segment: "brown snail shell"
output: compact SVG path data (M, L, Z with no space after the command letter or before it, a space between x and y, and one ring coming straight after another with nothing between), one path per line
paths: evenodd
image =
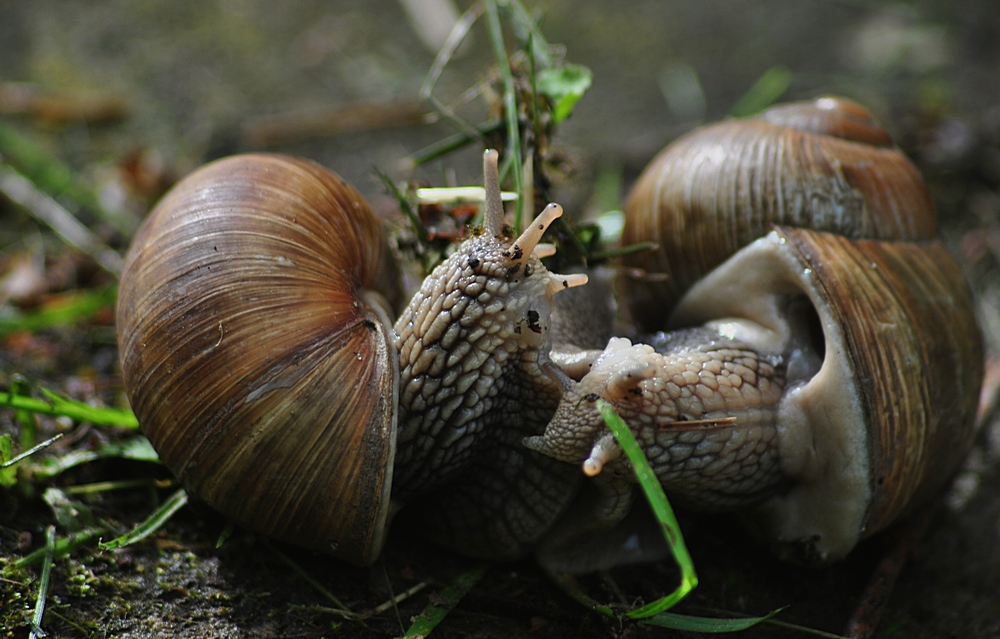
M856 103L824 97L816 102L780 106L753 120L723 122L697 130L665 149L641 177L627 200L624 242L656 241L660 250L635 256L628 266L667 275L666 281L628 281L631 311L644 326L677 328L707 323L764 355L783 358L788 376L777 420L782 472L792 483L791 488L755 506L746 519L784 554L809 562L833 560L846 554L860 539L893 523L949 480L970 447L983 368L982 346L971 298L962 270L935 236L935 216L920 175ZM834 135L806 132L774 122L804 127L831 127Z
M685 289L749 241L762 236L775 224L832 232L855 238L917 240L933 238L936 231L935 215L927 188L915 167L895 147L863 107L841 98L822 98L815 101L778 106L753 119L729 120L696 129L668 146L645 169L625 202L626 223L622 239L623 245L647 241L657 242L659 249L630 255L624 263L640 276L623 282L632 315L646 330L658 330Z
M235 521L273 537L361 562L371 562L379 552L388 511L395 437L398 372L387 315L388 305L398 300L397 272L384 239L382 224L358 192L329 170L304 160L274 155L245 155L224 159L203 167L179 183L149 215L128 252L117 305L117 324L124 381L133 410L164 463L192 492Z

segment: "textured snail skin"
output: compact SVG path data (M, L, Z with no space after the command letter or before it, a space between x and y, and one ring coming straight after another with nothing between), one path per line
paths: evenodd
M609 400L619 416L629 424L662 485L673 495L702 509L729 509L757 502L781 481L776 415L784 384L783 373L750 349L711 330L697 329L673 333L662 354L645 344L633 344L627 339L614 337L579 384L569 385L544 436L525 439L526 446L572 464L583 461L586 474L608 473L631 478L631 468L597 410L597 399Z
M544 230L562 211L556 204L549 205L518 239L504 228L496 167L497 153L488 151L485 158L487 202L483 229L466 241L426 278L396 323L401 376L399 429L394 477L393 498L420 502L409 510L420 512L450 545L472 555L500 558L522 555L533 546L572 499L579 477L573 468L523 448L522 438L543 431L563 391L549 358L552 297L556 293L587 282L585 274L559 275L549 272L534 253Z

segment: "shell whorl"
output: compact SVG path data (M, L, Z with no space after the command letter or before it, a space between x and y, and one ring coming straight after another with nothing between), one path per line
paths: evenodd
M929 192L916 168L889 140L864 107L843 99L821 98L815 101L782 105L764 112L757 118L724 121L699 128L671 143L650 163L631 190L624 207L626 218L622 244L654 241L659 249L632 254L624 260L632 273L642 274L622 281L625 298L634 318L648 331L661 330L678 299L696 281L749 242L764 235L773 224L833 232L853 238L917 241L935 237L936 219Z

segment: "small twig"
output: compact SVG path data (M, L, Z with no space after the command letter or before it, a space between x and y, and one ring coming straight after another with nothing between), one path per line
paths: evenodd
M393 588L392 583L385 565L383 560L380 565L385 583L390 595L390 600L377 607L380 608L388 602L391 606L395 615L401 633L405 633L405 628L398 606L398 601Z
M245 136L250 147L269 147L322 137L330 137L344 134L426 124L428 117L426 109L419 102L403 102L395 104L359 104L307 113L295 113L272 116L256 120L247 125Z
M53 437L35 446L0 465L0 469L4 469L17 464L22 460L54 443L63 437L64 437L65 433L59 433Z
M0 84L0 115L27 115L47 123L60 125L74 122L105 123L123 120L128 114L128 104L123 97L111 94L102 94L78 95L63 93L44 93L36 85L23 83L5 82Z
M453 56L467 35L472 25L482 13L482 6L478 2L466 11L455 24L444 45L439 52L432 66L421 87L419 94L422 98L429 102L442 117L452 123L461 133L465 138L478 140L485 145L485 139L479 131L457 115L452 108L444 104L433 95L433 90L445 67Z
M268 542L264 544L283 562L318 592L333 603L344 617L349 619L353 619L357 618L357 614L352 611L344 604L331 592L308 573L296 562Z
M646 251L655 250L659 249L659 244L652 242L641 242L620 247L614 247L603 250L593 252L588 257L589 260L603 260L615 258Z
M397 605L425 588L429 583L425 581L417 584L368 611L362 612L362 618L366 618L373 615L378 614L392 608L396 610L397 618L399 614Z
M851 639L868 639L873 636L877 630L898 577L907 561L914 553L927 533L936 508L928 506L916 512L905 524L896 528L888 551L880 560L865 589L861 599L847 624L845 635Z
M123 260L119 254L104 244L87 228L57 202L37 189L31 181L9 166L0 166L0 191L4 192L10 199L24 207L28 212L51 228L67 243L94 259L100 266L117 277L121 274Z
M435 51L445 43L450 36L444 31L457 22L457 10L452 0L399 0L419 38L430 51Z
M483 5L478 2L472 5L459 19L454 25L444 45L438 53L435 60L422 85L419 93L422 98L427 99L432 95L433 89L448 63L464 40L475 21L482 15Z
M52 615L78 631L84 636L89 637L96 636L91 632L82 626L54 609L50 608L48 614Z

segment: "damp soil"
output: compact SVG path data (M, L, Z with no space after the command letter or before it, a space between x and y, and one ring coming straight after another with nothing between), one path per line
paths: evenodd
M885 3L807 0L801 2L709 0L687 3L552 0L528 3L544 13L543 30L551 41L565 43L568 58L593 69L594 85L555 139L571 169L556 193L568 210L588 210L595 176L620 173L625 187L664 143L700 122L724 117L765 71L780 66L792 72L785 100L838 92L870 105L926 175L942 219L942 235L964 266L979 300L990 355L996 356L1000 310L1000 17L992 0ZM0 3L0 82L24 82L71 95L114 95L124 100L127 116L110 123L54 122L10 115L6 121L114 196L115 174L125 157L155 157L165 182L220 154L263 148L310 157L340 172L381 209L391 208L372 167L399 179L412 176L399 160L453 131L444 124L415 126L391 113L374 129L260 141L267 118L358 106L411 104L433 60L397 3L389 0L264 1L40 0L30 3ZM127 548L102 552L89 543L54 565L44 629L58 637L396 637L454 578L477 565L421 538L418 531L395 529L378 564L360 569L238 530L216 548L225 521L197 503L184 508L155 536ZM949 492L917 514L928 523L886 600L878 637L1000 637L1000 429L995 412L988 414L973 454ZM909 524L863 543L844 563L820 570L780 564L746 536L735 517L679 514L701 583L678 611L699 615L709 608L756 615L783 608L778 619L841 634L878 566L908 536ZM571 600L529 560L493 566L432 635L436 637L631 637L694 636L600 617ZM107 313L83 325L5 339L0 355L0 381L5 387L17 374L70 395L114 405L122 401L111 318ZM0 637L26 637L38 588L39 568L11 569L10 562L41 546L54 515L41 498L47 482L25 482L0 492L0 557L9 568L0 581ZM670 591L678 579L674 564L661 561L582 578L583 587L596 599L630 605ZM98 516L125 530L145 517L173 489L148 487L81 497ZM490 57L485 30L477 29L466 55L450 64L437 90L450 99L485 76ZM117 479L169 479L162 467L107 459L72 470L54 482L61 487ZM430 164L414 175L433 182L478 183L478 155L470 150ZM44 231L15 206L0 203L5 251ZM354 611L366 611L418 584L427 584L407 600L362 621L345 621L331 611L330 592ZM684 78L696 77L701 98L669 102ZM95 447L112 435L89 429L66 446ZM794 637L798 631L761 625L741 637ZM93 267L77 266L76 281L81 287L102 280ZM0 412L0 432L17 432L13 417ZM40 437L66 425L42 419Z

